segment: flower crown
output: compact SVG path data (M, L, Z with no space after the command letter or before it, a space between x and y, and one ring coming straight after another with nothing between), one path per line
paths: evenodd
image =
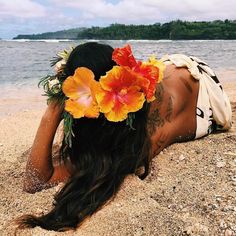
M54 76L47 76L41 79L39 84L43 85L45 92L49 100L56 99L62 103L65 103L64 120L64 129L66 142L71 146L71 135L73 135L72 128L73 119L78 119L83 117L92 118L98 118L102 113L107 120L113 122L117 122L126 120L126 124L132 127L132 123L135 118L135 113L142 108L145 102L149 103L155 100L155 96L156 84L160 82L163 77L164 65L161 61L157 61L153 56L146 62L137 61L134 57L130 45L120 48L116 48L113 52L112 58L117 64L109 71L97 81L93 78L95 77L92 71L85 67L80 67L76 69L73 76L66 77L64 70L66 63L71 51L64 50L64 52L57 54L58 57L52 63L55 67L57 74Z

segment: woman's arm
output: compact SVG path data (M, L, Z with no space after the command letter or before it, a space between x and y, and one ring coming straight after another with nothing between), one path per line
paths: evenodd
M66 180L70 175L64 164L59 165L55 167L53 166L52 157L52 147L53 141L58 125L60 124L63 107L55 102L51 102L48 106L42 118L34 140L30 155L27 162L24 183L24 191L32 193L39 191L45 188L48 188L59 183L60 182Z

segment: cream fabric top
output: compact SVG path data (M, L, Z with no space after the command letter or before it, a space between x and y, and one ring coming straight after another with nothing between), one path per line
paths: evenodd
M195 57L189 56L191 57L181 54L175 54L171 55L166 55L161 59L166 65L173 64L177 67L187 67L194 79L199 80L199 89L196 115L197 113L197 123L196 138L198 138L208 134L211 132L213 121L215 121L218 129L226 130L230 128L232 124L232 112L230 102L219 81L212 69L203 61Z

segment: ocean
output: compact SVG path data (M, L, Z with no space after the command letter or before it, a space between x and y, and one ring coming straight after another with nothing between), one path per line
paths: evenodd
M0 76L1 98L18 98L23 95L28 96L38 90L37 89L37 85L40 78L48 74L52 74L54 69L50 67L50 59L54 57L57 52L61 51L85 42L86 41L73 41L47 40L41 41L19 40L7 40L9 41L0 40L0 57L1 61L0 68ZM181 53L196 56L207 62L215 71L219 73L222 78L232 81L236 81L236 40L187 40L180 41L160 40L156 41L144 40L129 40L99 41L98 42L109 44L114 47L121 47L128 43L132 46L133 52L137 59L146 59L151 55L155 55L159 58L166 54Z

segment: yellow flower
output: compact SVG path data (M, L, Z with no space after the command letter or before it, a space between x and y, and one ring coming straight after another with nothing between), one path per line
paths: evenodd
M69 112L74 118L88 117L89 118L97 118L99 115L99 108L95 96L96 93L100 88L99 82L95 81L93 72L87 68L83 67L78 67L73 76L70 76L63 82L62 89L64 93L69 99L65 101L65 110Z
M147 64L152 65L159 68L159 75L157 83L161 82L162 78L163 80L164 71L166 66L165 65L161 60L157 60L155 56L151 56L148 60L149 61L145 63Z

